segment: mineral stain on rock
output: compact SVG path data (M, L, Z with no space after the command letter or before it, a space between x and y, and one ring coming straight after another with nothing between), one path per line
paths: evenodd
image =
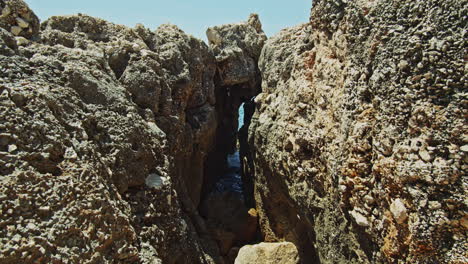
M284 30L267 39L258 16L252 13L245 22L211 27L207 30L208 44L185 33L174 25L163 25L152 31L141 25L130 28L85 15L55 16L41 23L32 10L21 0L0 0L0 263L365 263L466 263L468 217L466 199L468 138L467 134L466 47L467 0L394 1L380 0L371 1L317 0L313 2L310 21Z

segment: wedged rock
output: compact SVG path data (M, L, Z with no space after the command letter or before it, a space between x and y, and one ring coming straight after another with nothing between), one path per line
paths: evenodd
M293 243L287 242L281 242L279 243L259 243L261 244L243 246L239 251L238 255L235 260L234 264L249 264L253 263L272 264L299 264L299 255L296 247Z
M215 54L221 79L221 84L224 86L244 83L258 79L257 63L263 46L266 40L266 36L261 27L261 23L257 14L251 14L247 22L212 27L207 29L207 38Z
M333 1L314 1L310 23L283 30L268 40L263 49L259 64L262 75L262 93L255 98L256 111L249 127L249 142L255 182L255 195L261 229L266 241L288 240L297 245L301 259L306 263L462 263L467 262L464 229L466 181L464 177L466 154L460 150L466 143L465 127L466 119L466 92L465 33L462 28L467 19L458 11L466 9L464 1Z
M0 28L2 28L13 34L15 36L19 36L24 37L28 39L36 38L39 32L40 22L38 18L25 2L21 0L0 0Z

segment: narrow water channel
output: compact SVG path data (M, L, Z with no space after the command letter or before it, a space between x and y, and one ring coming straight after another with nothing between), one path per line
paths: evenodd
M223 193L224 192L232 192L240 196L241 199L243 199L243 191L241 173L241 167L239 151L238 149L234 153L227 156L227 161L228 167L226 171L222 175L218 181L215 186L215 192ZM239 108L238 128L240 129L244 123L244 103Z

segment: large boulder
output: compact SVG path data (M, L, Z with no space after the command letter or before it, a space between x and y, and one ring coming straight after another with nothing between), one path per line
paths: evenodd
M279 243L262 243L254 245L246 245L240 249L238 255L235 260L234 264L250 264L254 263L261 264L299 264L299 255L297 249L293 243L287 242L281 242Z
M40 23L38 18L25 2L21 0L0 0L0 28L3 28L15 36L20 36L29 39L37 37L39 30Z

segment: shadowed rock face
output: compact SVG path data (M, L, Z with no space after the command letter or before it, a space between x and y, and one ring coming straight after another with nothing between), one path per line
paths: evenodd
M261 94L256 98L257 109L249 129L249 140L254 166L255 194L262 232L266 241L288 240L296 243L304 263L466 263L466 176L466 106L465 31L466 18L460 10L466 10L466 1L323 1L314 1L310 23L284 30L267 41L259 62L263 80Z
M216 88L215 91L217 100L216 109L218 116L218 128L216 138L216 146L215 150L208 160L207 175L204 185L204 189L209 190L213 187L216 178L227 168L226 159L227 154L232 154L236 149L238 126L238 110L242 103L248 101L260 92L261 77L258 67L258 61L261 51L266 40L266 36L262 30L260 21L257 14L251 14L247 21L236 24L230 24L212 27L207 29L207 37L216 59L217 71L215 79ZM251 197L252 195L246 194Z

